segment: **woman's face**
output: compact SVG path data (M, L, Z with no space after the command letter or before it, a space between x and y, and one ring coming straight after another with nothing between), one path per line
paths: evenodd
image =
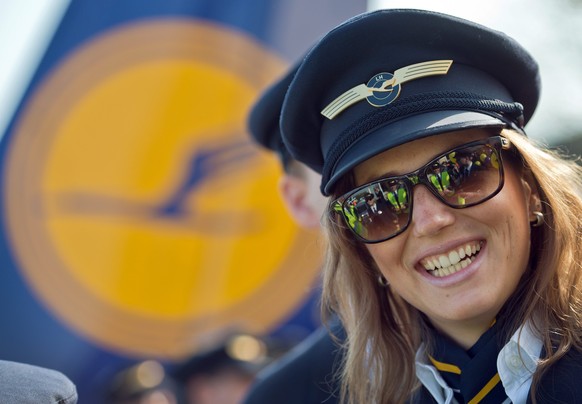
M366 244L367 249L390 284L391 289L427 316L435 326L455 339L456 333L481 332L490 324L504 303L515 289L527 266L530 248L530 232L529 221L532 192L529 185L505 159L504 163L505 183L503 189L493 198L479 205L464 209L450 208L441 202L423 185L415 186L413 193L413 211L410 225L403 233L392 239L376 244ZM480 129L461 132L445 134L414 141L384 152L358 165L354 171L356 183L360 185L380 177L409 173L427 163L431 158L461 144L487 137L491 134ZM440 277L434 275L426 269L427 261L434 260L447 262L449 255L461 254L459 250L473 256L472 262L458 272Z

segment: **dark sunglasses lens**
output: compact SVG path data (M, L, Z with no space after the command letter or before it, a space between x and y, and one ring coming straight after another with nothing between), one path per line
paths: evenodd
M409 191L404 183L400 181L380 181L373 183L349 196L343 205L343 214L350 229L362 239L371 242L384 240L402 232L408 225L410 214Z
M484 145L460 148L436 160L426 171L428 181L444 202L450 206L457 207L471 206L486 200L499 190L502 179L500 167L500 160L497 152L494 148Z

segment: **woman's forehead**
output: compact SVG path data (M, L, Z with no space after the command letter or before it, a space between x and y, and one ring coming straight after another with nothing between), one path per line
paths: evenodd
M451 132L432 136L412 141L382 152L361 163L354 168L354 175L357 184L362 184L378 178L408 173L415 170L428 162L434 157L450 149L463 144L491 136L491 132L483 129L471 129L471 130Z

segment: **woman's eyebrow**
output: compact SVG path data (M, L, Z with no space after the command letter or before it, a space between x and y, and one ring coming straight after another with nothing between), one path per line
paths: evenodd
M399 177L407 173L397 173L393 170L389 170L391 171L386 171L379 173L369 173L371 174L365 176L362 181L361 184L365 184L376 181L382 179L394 177Z

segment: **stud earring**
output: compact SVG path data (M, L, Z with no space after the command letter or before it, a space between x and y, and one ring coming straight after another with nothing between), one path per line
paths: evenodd
M538 211L533 211L535 212L532 212L535 217L535 219L530 221L531 226L534 227L541 227L544 222L544 215L543 213Z
M389 286L389 283L385 277L381 274L379 274L377 280L379 284L381 287L385 287Z

